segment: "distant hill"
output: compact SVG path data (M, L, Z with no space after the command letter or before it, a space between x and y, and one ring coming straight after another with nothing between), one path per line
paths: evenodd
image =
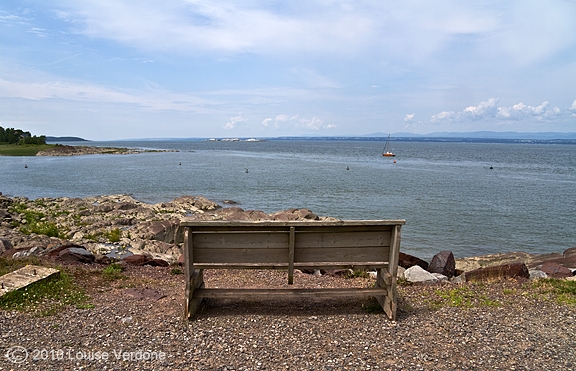
M535 140L559 140L576 139L576 132L565 133L557 132L504 132L482 131L475 132L437 132L426 134L400 133L393 133L391 137L398 138L460 138L483 139L494 139ZM387 137L389 133L382 132L365 135L363 137Z
M70 136L61 137L47 136L46 138L46 142L49 143L54 143L74 141L88 141L88 140L78 137L68 137Z

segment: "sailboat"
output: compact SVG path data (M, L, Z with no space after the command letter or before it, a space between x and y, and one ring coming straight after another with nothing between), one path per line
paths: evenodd
M385 145L384 150L382 154L382 156L389 157L395 157L395 154L389 151L390 139L390 133L389 135Z

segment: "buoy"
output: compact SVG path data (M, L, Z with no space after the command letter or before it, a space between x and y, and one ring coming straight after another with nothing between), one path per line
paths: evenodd
M349 170L349 167L347 165L346 170Z
M28 168L27 164L26 163L24 167L27 168Z
M179 161L179 165L182 165L181 161L180 163Z
M246 167L245 171L247 174L249 172L247 168Z
M493 169L493 167L491 165L489 169Z
M396 160L394 160L393 163L396 163Z

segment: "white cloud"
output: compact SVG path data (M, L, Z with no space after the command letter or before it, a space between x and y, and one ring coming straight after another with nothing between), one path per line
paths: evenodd
M463 115L468 118L474 120L478 119L482 119L490 117L494 117L497 113L498 109L497 105L500 100L495 98L490 98L487 102L482 102L477 106L469 106L463 110Z
M571 111L573 116L576 116L576 100L574 100L570 107L567 109Z
M409 122L413 121L413 120L415 116L415 114L413 113L411 114L406 114L404 120L404 122Z
M235 129L235 128L238 123L244 122L248 121L242 115L242 113L239 113L237 116L233 117L230 118L228 122L224 125L224 129L228 130Z
M84 102L100 104L105 103L136 105L145 110L156 111L164 111L171 110L185 112L193 112L208 111L204 106L214 102L191 94L173 93L158 88L139 91L120 90L103 86L91 84L79 84L68 81L44 82L20 82L10 81L0 78L0 98L18 98L35 101L50 99L59 99L72 102Z
M267 127L269 126L272 121L272 119L271 118L267 118L263 120L262 125L262 126Z
M387 2L367 0L350 3L316 0L278 5L274 2L255 0L245 2L230 0L213 1L193 0L166 0L161 3L152 0L128 1L85 0L80 2L67 0L60 0L59 18L72 24L76 32L90 37L107 39L146 50L165 50L192 55L199 52L248 53L275 55L282 54L291 55L295 52L304 52L317 55L326 53L353 56L377 53L381 57L388 59L409 58L412 62L425 63L426 57L441 51L456 38L463 36L476 36L485 40L493 38L494 34L511 32L499 6L488 3L479 4L445 0L427 3L417 2ZM540 53L553 52L563 45L562 37L558 37L553 48L545 49ZM535 46L524 43L515 54L519 55ZM499 52L508 54L505 44ZM544 22L537 22L544 28Z
M433 123L450 122L458 122L488 120L513 121L519 121L524 119L551 120L563 116L563 111L557 107L550 107L547 100L538 106L533 106L527 105L521 102L510 107L498 107L499 99L495 98L491 98L487 101L482 102L476 106L470 106L459 112L449 111L445 111L432 116L430 121Z
M530 106L523 103L519 103L510 107L500 107L498 110L498 118L509 120L521 120L526 118L547 119L552 119L563 114L559 107L549 108L549 102L545 101L540 106Z
M346 12L329 5L319 3L313 4L320 13L312 15L304 11L283 12L267 2L257 1L248 3L233 1L225 1L167 0L162 3L144 0L138 2L126 1L86 0L82 2L63 1L59 17L73 24L79 33L96 38L112 39L124 44L150 50L169 50L185 53L201 51L248 52L264 53L296 50L307 50L313 53L320 50L343 51L342 42L357 50L358 40L366 39L373 32L374 20L362 12Z

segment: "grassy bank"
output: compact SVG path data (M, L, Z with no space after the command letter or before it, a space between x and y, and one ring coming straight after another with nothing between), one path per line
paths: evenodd
M44 144L46 145L36 145L14 144L0 144L0 156L34 156L40 151L44 151L50 149L54 147L54 145Z

